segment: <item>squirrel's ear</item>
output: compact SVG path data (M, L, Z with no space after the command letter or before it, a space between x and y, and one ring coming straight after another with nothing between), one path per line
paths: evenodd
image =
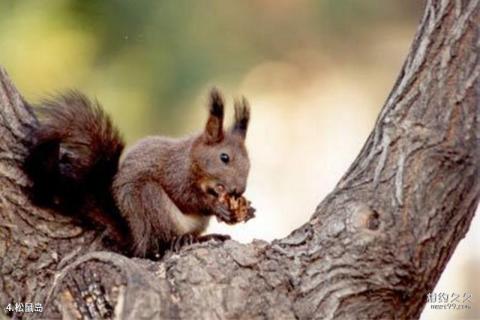
M206 125L204 135L207 143L214 143L222 141L224 135L223 130L224 108L224 102L222 97L219 91L215 87L210 93L209 116Z
M242 97L241 101L236 100L234 105L235 113L234 123L231 130L233 134L240 135L244 139L245 139L247 131L250 118L250 107L248 102L246 98Z

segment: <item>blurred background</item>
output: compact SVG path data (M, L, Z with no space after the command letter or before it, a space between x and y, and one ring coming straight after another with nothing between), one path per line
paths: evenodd
M36 102L44 96L66 88L77 88L99 99L121 129L129 144L146 135L159 134L178 136L202 129L206 118L207 93L212 86L220 87L229 102L234 98L244 94L252 104L252 120L247 139L252 165L247 195L257 209L257 217L246 224L230 226L213 222L209 231L228 233L244 243L255 238L269 240L285 236L308 219L317 205L336 183L357 155L371 130L377 115L396 79L423 11L423 3L417 1L329 0L313 1L301 0L191 1L117 0L105 1L83 0L0 0L0 64L6 68L16 84L29 101ZM433 310L427 305L421 319L480 319L480 286L475 286L480 264L480 223L477 215L466 238L461 242L434 292L472 294L471 310L457 311ZM227 118L232 117L230 103Z

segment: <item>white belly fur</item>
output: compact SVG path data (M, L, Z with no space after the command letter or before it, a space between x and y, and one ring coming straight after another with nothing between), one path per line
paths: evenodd
M177 234L181 235L189 233L200 233L204 231L208 225L210 217L196 213L185 214L179 210L177 206L169 199L167 206L167 210L169 211L169 215L172 221L176 228Z

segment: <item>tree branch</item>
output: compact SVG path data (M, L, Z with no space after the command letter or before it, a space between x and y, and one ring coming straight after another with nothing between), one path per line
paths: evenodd
M45 302L44 318L98 318L114 316L123 319L159 318L210 319L222 318L327 319L367 318L372 319L407 319L418 318L426 301L426 296L434 287L459 241L465 236L480 198L480 1L427 1L424 15L401 73L377 120L375 127L360 154L332 192L317 208L310 221L283 239L272 242L257 241L244 245L231 240L223 244L213 242L191 246L177 254L169 254L160 262L128 258L109 251L101 242L101 235L78 227L67 217L31 206L23 191L29 183L22 173L21 165L28 142L28 133L37 121L31 110L14 87L3 69L0 73L0 303L3 307L12 302ZM23 314L28 319L36 314Z

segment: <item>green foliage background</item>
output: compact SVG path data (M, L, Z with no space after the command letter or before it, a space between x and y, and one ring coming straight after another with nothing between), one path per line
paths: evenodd
M92 0L0 0L0 64L4 65L28 99L35 102L45 94L72 87L78 88L98 98L111 113L130 141L146 134L160 131L166 134L185 133L185 114L199 102L198 98L212 85L234 89L250 69L261 62L271 60L288 60L292 50L302 48L333 56L362 55L365 51L363 39L386 23L392 25L405 24L417 19L420 5L415 2L358 0L291 1L285 0L212 1Z

